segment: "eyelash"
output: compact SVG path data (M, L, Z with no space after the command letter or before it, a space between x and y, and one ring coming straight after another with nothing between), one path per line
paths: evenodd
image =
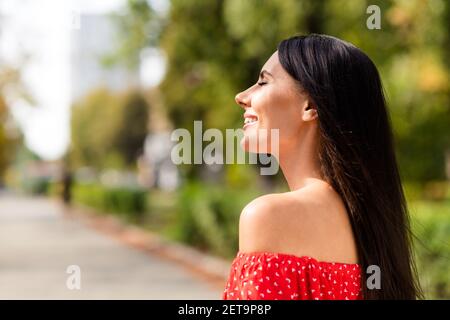
M258 82L257 84L260 86L262 86L268 83L264 82Z

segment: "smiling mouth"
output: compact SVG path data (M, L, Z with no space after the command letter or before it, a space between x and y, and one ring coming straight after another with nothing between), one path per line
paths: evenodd
M246 117L244 120L244 124L243 128L245 128L249 126L253 125L258 122L258 119L255 117Z

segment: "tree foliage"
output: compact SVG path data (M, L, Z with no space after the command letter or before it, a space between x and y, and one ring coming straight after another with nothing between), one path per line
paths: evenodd
M76 166L91 166L97 168L123 168L133 166L138 156L142 151L144 141L147 133L148 113L148 104L142 94L133 90L122 93L113 93L104 88L98 88L73 106L71 128L72 135L71 152L71 162Z
M27 90L22 83L19 70L0 63L0 184L2 181L6 171L13 161L15 157L18 145L22 143L23 138L17 127L13 122L5 96L7 95L13 98L22 98L31 102L33 101Z
M159 46L165 51L168 59L168 68L166 76L160 87L170 118L176 127L192 129L194 120L202 120L205 127L214 127L219 129L240 127L242 110L234 103L235 94L256 82L258 73L266 59L274 52L279 41L294 34L326 33L354 43L369 55L378 67L384 82L397 143L401 172L408 179L421 181L444 178L444 153L450 146L448 131L450 126L449 69L448 55L450 43L448 25L450 2L441 0L425 1L418 0L404 1L350 1L341 0L321 1L293 0L222 0L214 1L172 0L168 16L160 20L162 29L158 31ZM378 5L381 10L381 30L369 30L365 24L369 15L365 11L370 4ZM141 44L149 45L150 41L142 32ZM131 20L135 19L131 10ZM143 49L138 46L134 50Z
M11 162L13 158L14 153L17 142L14 138L9 135L7 129L5 125L8 114L6 104L4 100L0 94L0 184L4 174L7 168Z
M105 56L103 60L106 66L116 64L122 64L132 70L136 70L140 62L140 50L145 47L149 46L156 45L158 40L159 31L161 24L158 17L149 5L146 0L128 0L125 12L118 13L114 13L111 17L117 27L116 50Z

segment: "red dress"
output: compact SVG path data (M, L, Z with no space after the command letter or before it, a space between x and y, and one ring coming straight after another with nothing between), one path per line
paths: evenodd
M239 252L232 263L228 280L222 298L226 300L306 300L351 300L362 299L361 282L361 267L357 264L352 264L318 261L313 258L305 256L301 257L289 254L262 252L245 253Z

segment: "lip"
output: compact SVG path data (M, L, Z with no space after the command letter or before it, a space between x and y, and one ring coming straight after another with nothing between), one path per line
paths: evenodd
M257 115L252 113L246 112L246 114L245 112L243 116L244 120L246 118L256 118L258 121L258 117Z
M259 120L257 115L249 112L245 112L243 116L244 120L247 118L256 119L256 121L249 123L244 123L243 128L244 129L248 127L257 123L258 121Z

